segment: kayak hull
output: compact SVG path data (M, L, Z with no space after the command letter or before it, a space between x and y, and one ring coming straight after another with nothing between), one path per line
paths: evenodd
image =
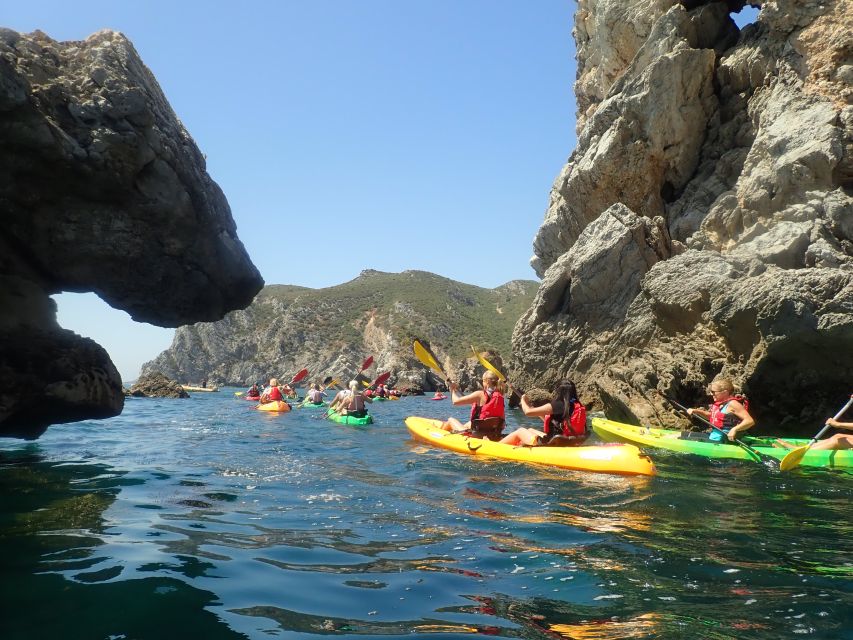
M327 406L326 402L315 403L309 402L304 402L300 405L303 407L310 408L318 408L322 407Z
M442 421L420 417L410 417L405 420L406 425L414 439L428 444L460 453L554 466L569 469L629 475L654 475L655 471L654 466L648 457L641 455L637 447L628 445L622 446L617 445L566 447L529 447L508 445L441 430Z
M347 415L341 415L333 411L328 414L327 418L333 422L353 426L366 426L373 423L373 417L369 414L363 417L355 417Z
M260 411L283 413L285 412L289 412L291 409L290 405L283 401L273 401L271 402L265 403L257 405L256 409Z
M431 398L431 400L436 401L440 401L446 399L447 396L442 396L438 397L435 397Z
M744 448L734 444L706 442L680 439L681 431L655 428L648 428L620 423L601 418L593 418L592 427L598 436L609 442L622 442L645 448L655 448L719 459L732 459L758 461L754 455ZM853 450L817 451L809 450L800 462L800 466L853 469ZM760 454L781 460L791 450L786 448L773 445L777 437L747 437L743 437L743 442ZM795 447L808 445L809 439L782 438Z

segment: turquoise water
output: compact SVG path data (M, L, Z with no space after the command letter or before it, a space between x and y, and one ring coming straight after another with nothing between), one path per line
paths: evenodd
M36 443L0 439L2 573L0 638L120 639L161 638L458 637L481 634L512 638L853 638L853 510L850 503L853 475L815 470L784 475L756 464L707 460L673 454L656 456L657 478L635 478L548 469L469 457L416 444L402 424L406 415L445 416L451 405L419 397L372 405L376 424L366 429L329 424L315 408L268 416L225 390L182 400L130 399L119 418L51 427Z

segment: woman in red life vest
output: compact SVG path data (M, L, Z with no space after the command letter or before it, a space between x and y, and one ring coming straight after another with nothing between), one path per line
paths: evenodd
M734 387L731 381L725 378L717 378L709 386L708 391L712 398L712 403L708 410L693 408L687 410L690 415L696 414L705 418L713 425L725 433L730 441L734 441L740 435L753 426L755 422L742 402L734 394ZM717 431L712 431L708 438L713 441L721 441L724 437Z
M470 420L463 425L460 421L453 417L449 417L442 427L446 431L472 431L472 421L481 421L491 418L500 418L500 430L502 430L505 417L505 406L503 392L503 384L493 372L487 370L484 374L482 380L483 388L461 397L458 393L458 384L450 382L451 401L454 406L472 405ZM476 428L471 434L476 436Z
M260 398L260 403L267 403L275 401L280 401L284 400L280 390L278 380L275 378L271 378L269 382L269 386L265 388Z
M526 417L541 417L545 423L542 431L532 428L521 427L503 438L500 442L505 444L535 446L539 445L576 446L583 444L588 435L586 424L586 410L583 404L579 402L575 385L572 381L561 381L555 388L550 401L540 406L534 407L529 404L526 395L522 395L520 405Z

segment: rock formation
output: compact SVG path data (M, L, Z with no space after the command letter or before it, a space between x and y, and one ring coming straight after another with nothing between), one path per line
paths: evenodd
M751 409L764 431L786 429L812 433L850 394L853 381L853 122L853 0L807 3L784 0L763 3L757 22L739 31L728 13L743 3L579 0L575 31L578 47L578 145L555 182L545 220L534 241L533 266L543 279L535 300L514 329L512 370L517 383L548 386L561 377L575 378L584 402L594 401L613 418L642 423L684 424L654 391L659 390L693 406L709 402L704 390L714 376L728 376L751 397Z
M159 372L151 372L140 377L131 387L129 391L130 396L142 398L190 398L190 396L177 381L171 379Z
M26 35L0 28L0 177L0 420L0 435L35 437L51 423L114 415L124 406L120 378L108 355L97 345L57 326L51 293L93 291L113 306L127 311L134 319L164 326L219 318L230 310L246 306L264 284L239 241L225 196L206 172L204 158L172 110L157 83L128 40L118 32L102 31L81 42L56 42L40 32Z
M344 383L353 377L368 356L374 356L374 365L365 373L370 379L385 371L392 372L391 385L429 392L442 385L413 355L412 339L426 340L452 377L462 376L463 388L481 375L473 373L473 356L464 371L458 363L471 355L471 344L482 350L508 353L512 329L520 314L531 304L536 286L534 281L513 281L495 289L484 289L420 271L389 273L367 270L350 282L323 289L276 285L267 286L247 309L229 313L221 321L178 328L171 347L143 367L143 373L156 370L180 381L208 379L210 384L242 386L274 376L286 381L305 366L310 371L306 384L333 375Z

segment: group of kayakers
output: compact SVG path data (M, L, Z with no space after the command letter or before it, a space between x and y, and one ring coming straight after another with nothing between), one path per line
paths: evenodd
M262 383L258 382L254 383L246 392L246 398L250 400L256 400L262 403L266 403L276 401L285 401L286 398L292 398L296 397L296 391L289 384L280 384L277 378L271 378L267 386L263 387Z
M526 394L521 396L520 406L525 416L542 418L543 422L542 430L523 426L504 436L502 432L505 424L504 382L492 371L487 370L482 377L482 389L460 396L458 384L449 382L451 401L454 406L471 405L470 419L464 424L450 416L442 425L443 430L465 433L477 438L485 438L505 444L531 446L579 446L590 436L586 423L586 409L579 400L575 384L570 380L562 380L554 387L550 400L543 403L531 403ZM707 409L697 408L687 409L687 413L704 419L713 427L706 432L684 432L683 437L690 439L702 439L712 442L735 441L756 424L748 409L748 403L743 396L736 394L732 380L720 377L712 381L707 389L712 401ZM853 448L853 434L837 434L813 445L812 450L845 449ZM853 423L830 419L825 423L836 428L853 430ZM795 446L778 439L779 446L790 448Z

